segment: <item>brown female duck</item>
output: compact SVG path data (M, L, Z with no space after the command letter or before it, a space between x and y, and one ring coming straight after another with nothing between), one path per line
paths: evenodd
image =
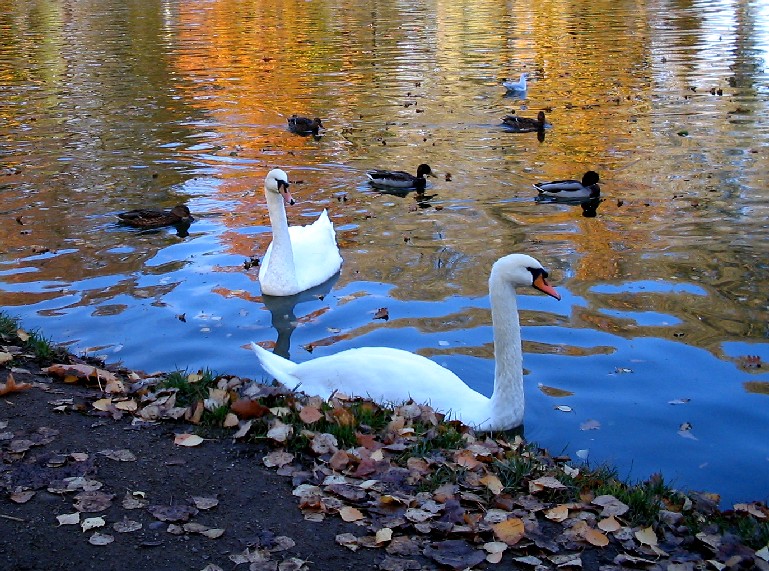
M543 111L539 111L536 119L524 117L520 117L516 115L511 115L505 116L502 120L505 127L515 132L536 132L544 130L548 126L545 119L545 114Z
M192 222L193 218L188 207L184 205L177 205L173 209L169 210L137 209L117 214L118 218L124 223L132 226L146 228L156 228L171 225L184 224L188 224Z

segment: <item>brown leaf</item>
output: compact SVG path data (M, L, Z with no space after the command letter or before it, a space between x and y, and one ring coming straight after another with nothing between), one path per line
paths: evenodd
M17 383L12 375L9 371L7 378L7 382L4 384L0 383L0 396L16 392L19 392L30 389L32 385L28 383Z
M233 403L230 408L232 412L242 419L247 419L260 418L269 413L269 407L262 405L259 401L248 399L239 399Z
M592 528L588 528L583 531L582 535L585 540L592 545L600 547L604 547L609 544L609 540L604 534L597 530Z
M365 517L361 511L356 508L350 506L346 506L339 510L339 514L343 521L348 522L352 522L360 520Z
M183 505L168 506L162 505L153 505L146 508L157 520L168 522L185 522L198 513L197 508L191 506Z
M615 497L610 495L601 495L592 500L592 504L603 507L601 515L605 517L612 516L621 516L629 510L629 507Z
M501 541L511 546L517 544L525 534L524 522L519 518L511 518L493 525L492 528L496 537Z
M567 519L569 514L569 510L568 506L564 505L559 505L550 509L545 512L545 517L551 521L562 522Z
M651 546L656 546L658 542L658 539L652 527L648 527L639 530L635 532L635 536L638 541L643 544Z
M330 414L332 420L341 426L354 426L356 422L355 416L349 411L345 408L339 407L331 410L326 414Z
M616 518L612 515L598 522L597 527L605 532L614 532L618 530L622 527L620 523L616 520Z
M302 408L299 414L301 420L306 424L311 424L318 421L324 417L323 413L316 407L312 406L306 406Z

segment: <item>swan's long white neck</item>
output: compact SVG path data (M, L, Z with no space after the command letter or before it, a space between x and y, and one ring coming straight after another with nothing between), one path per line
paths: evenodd
M493 424L514 426L522 423L524 412L524 398L521 336L515 288L510 282L504 279L492 268L489 283L490 302L494 335L495 373L493 393L490 402L490 412Z
M272 246L269 261L269 274L279 278L284 284L296 286L297 282L293 251L290 238L284 202L282 195L265 189L265 193L273 235Z

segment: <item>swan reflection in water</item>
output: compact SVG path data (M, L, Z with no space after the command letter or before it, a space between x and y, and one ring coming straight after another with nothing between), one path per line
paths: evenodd
M288 359L290 355L290 342L292 334L297 326L297 318L295 314L296 307L300 304L321 300L328 295L339 278L340 274L336 273L332 278L321 284L291 296L277 296L263 295L262 299L265 306L271 313L271 322L273 327L277 332L277 337L274 349L274 353Z

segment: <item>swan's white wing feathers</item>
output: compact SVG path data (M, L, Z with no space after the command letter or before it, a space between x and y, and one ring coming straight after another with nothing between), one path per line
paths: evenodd
M301 291L323 283L339 272L342 262L336 242L336 237L333 225L325 209L318 218L311 225L303 226L290 226L289 230L294 258L297 281Z
M375 402L396 405L412 399L419 404L428 404L438 411L450 414L452 418L458 418L467 424L477 426L489 419L489 399L469 387L451 371L424 357L402 350L383 347L371 347L357 348L295 364L271 353L255 345L254 350L263 367L283 384L309 394L327 398L336 390L351 396L369 398ZM456 411L457 403L461 403L463 409Z

